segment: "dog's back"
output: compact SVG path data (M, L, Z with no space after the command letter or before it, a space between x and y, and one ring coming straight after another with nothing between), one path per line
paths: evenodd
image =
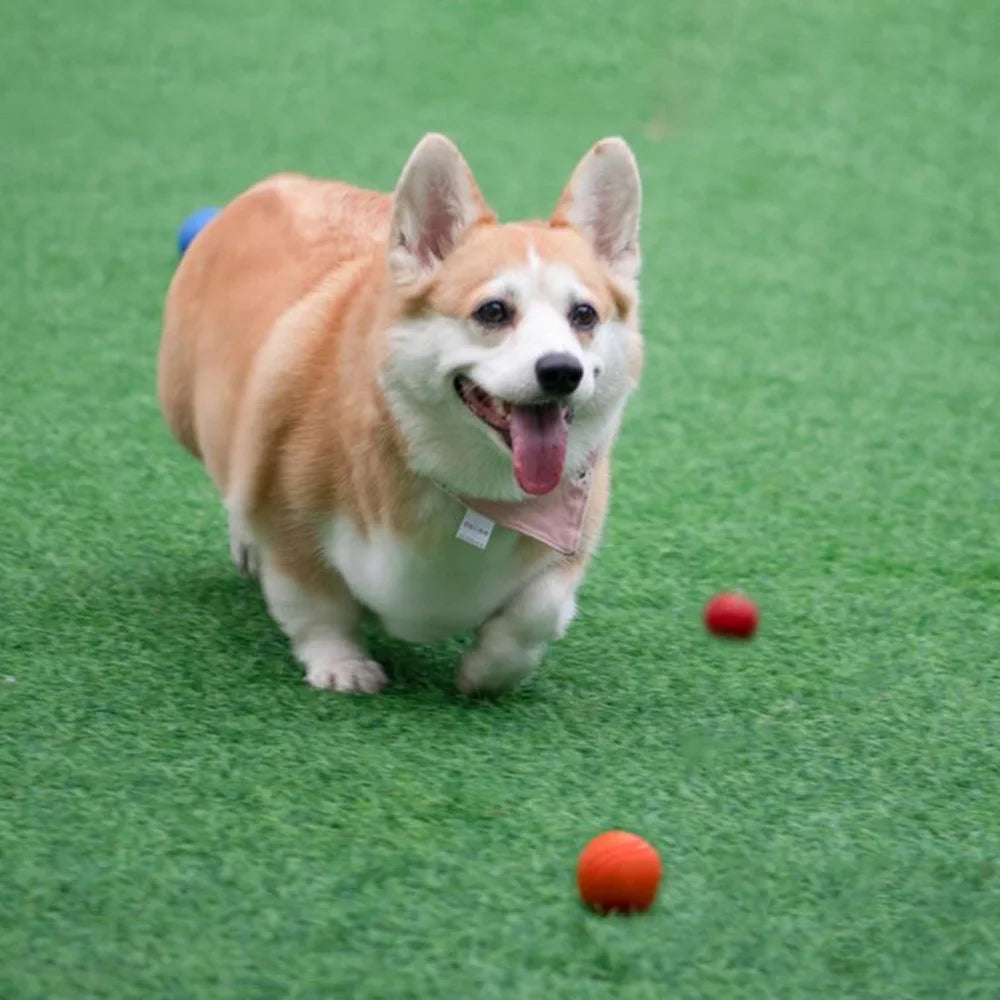
M294 174L281 174L261 182L231 202L192 243L178 267L167 296L158 375L160 403L172 432L189 451L201 458L222 492L227 489L231 436L254 363L280 316L325 279L347 266L376 267L384 253L392 198L332 181L321 181Z

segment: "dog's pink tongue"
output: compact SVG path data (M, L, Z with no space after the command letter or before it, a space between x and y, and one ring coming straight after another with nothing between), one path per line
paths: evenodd
M515 476L519 485L526 493L536 495L547 494L556 488L561 478L566 456L568 427L561 408L557 403L551 403L540 406L512 406L510 428Z

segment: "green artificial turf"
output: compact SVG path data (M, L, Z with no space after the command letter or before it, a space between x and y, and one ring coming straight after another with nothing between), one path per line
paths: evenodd
M0 989L3 1000L341 998L996 998L1000 993L1000 317L998 308L1000 20L989 0L540 1L445 3L231 0L84 4L12 0L0 17ZM445 130L462 145L490 199L505 218L546 213L579 155L600 135L622 133L634 144L645 178L643 310L649 362L617 450L614 504L604 547L582 592L580 619L527 689L499 704L466 704L451 688L458 644L418 649L372 637L393 678L387 694L367 701L309 690L254 588L231 569L220 509L200 469L166 435L154 400L161 299L175 262L174 230L188 210L225 199L275 169L299 169L387 188L422 131ZM575 855L590 836L610 826L638 830L662 849L667 875L657 907L642 918L600 919L581 910L572 887ZM762 607L762 632L751 645L709 640L698 617L708 594L744 588Z

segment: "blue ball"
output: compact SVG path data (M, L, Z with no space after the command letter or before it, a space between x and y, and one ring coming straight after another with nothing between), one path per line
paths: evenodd
M177 232L177 242L179 252L182 256L198 233L221 211L216 207L204 207L194 211L184 219Z

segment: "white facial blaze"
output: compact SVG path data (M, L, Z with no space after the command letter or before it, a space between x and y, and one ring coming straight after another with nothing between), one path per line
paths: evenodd
M542 263L541 259L538 255L533 244L529 244L528 253L528 259L529 269L533 278L537 279L542 267Z
M497 336L497 346L476 368L466 373L492 394L512 402L533 402L541 397L534 366L545 354L562 353L571 355L583 365L584 376L569 402L575 408L585 405L594 392L594 367L602 363L593 357L594 343L586 344L568 322L568 314L572 305L593 300L594 296L567 266L543 262L533 248L529 248L527 266L502 273L489 283L486 294L504 298L515 308L517 318L513 330Z

